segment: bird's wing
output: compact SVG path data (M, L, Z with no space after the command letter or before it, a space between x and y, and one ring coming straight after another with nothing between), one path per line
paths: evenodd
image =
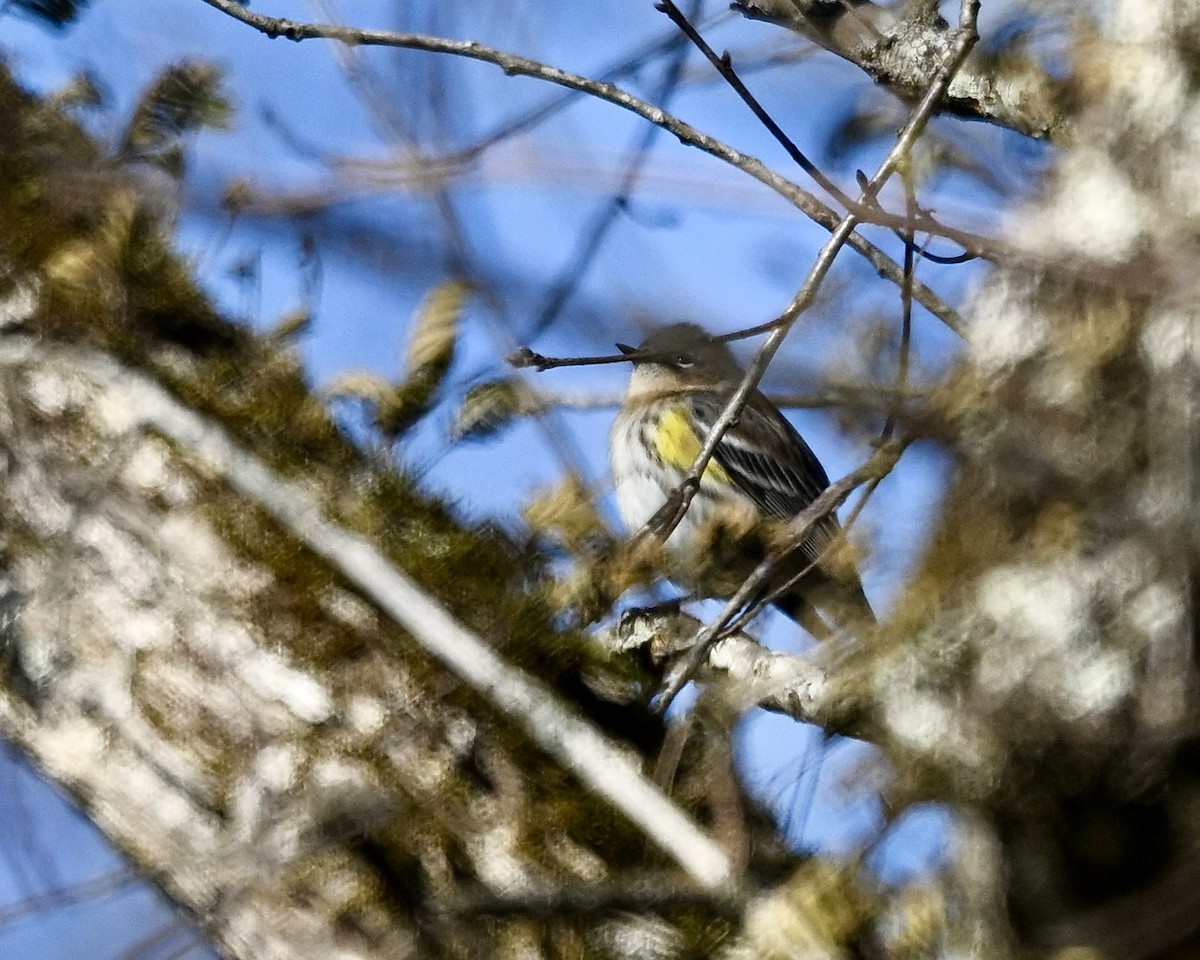
M792 425L766 399L756 395L743 409L737 425L726 432L715 452L714 459L729 475L732 482L768 517L784 521L790 520L812 503L829 484L828 476L816 456ZM691 409L702 435L707 433L722 411L728 399L716 393L696 393L691 399ZM830 514L813 532L803 547L814 561L828 539L839 530L836 518Z

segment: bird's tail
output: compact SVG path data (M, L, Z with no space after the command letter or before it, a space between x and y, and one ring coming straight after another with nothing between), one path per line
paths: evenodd
M816 571L773 602L777 608L818 640L825 641L837 633L845 633L855 639L862 639L873 633L878 622L857 576L851 580L837 579Z

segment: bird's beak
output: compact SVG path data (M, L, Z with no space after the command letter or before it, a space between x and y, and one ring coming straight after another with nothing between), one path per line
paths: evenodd
M623 355L630 356L637 354L638 350L636 347L621 343L615 343L617 348Z

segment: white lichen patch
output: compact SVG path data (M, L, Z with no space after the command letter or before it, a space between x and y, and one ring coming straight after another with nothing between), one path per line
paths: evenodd
M1093 583L1102 586L1106 595L1122 606L1145 586L1148 580L1154 576L1157 558L1155 552L1143 541L1131 537L1114 543L1091 560L1088 573Z
M1008 643L1004 637L997 637L994 642L985 644L980 652L975 671L975 681L977 686L992 696L1003 699L1011 695L1024 684L1036 665L1037 659L1026 645Z
M189 617L181 621L184 642L205 660L228 670L236 670L244 657L248 657L263 640L261 633L256 627L239 619L217 615L211 607L198 606Z
M225 580L231 560L230 550L203 517L190 511L172 511L164 517L158 529L158 540L170 560L193 585L194 590L208 592L217 589Z
M375 609L360 597L341 587L331 586L321 591L318 601L322 611L338 622L352 629L364 632L374 631L379 624Z
M989 284L976 293L969 311L975 320L970 329L970 349L973 362L982 373L994 373L1013 366L1039 353L1047 342L1050 328L1046 319L1039 313L1026 309L1023 291L1015 288L1016 281L1009 277Z
M27 369L24 379L24 390L26 398L33 407L46 416L57 417L71 411L76 411L83 406L88 399L88 388L84 381L77 376L63 373L60 369L47 366L37 366Z
M1132 47L1127 40L1123 40L1120 54L1113 61L1125 69L1115 70L1113 76L1121 81L1117 108L1123 112L1128 122L1139 131L1143 140L1154 140L1170 134L1179 127L1181 119L1191 101L1188 76L1179 59L1169 54L1170 46L1161 42Z
M153 828L143 823L138 826L142 829L156 829L168 834L178 832L187 836L194 842L205 838L205 826L208 819L183 793L171 785L165 784L152 771L148 765L131 758L131 762L122 765L124 769L119 781L121 790L128 799L128 810L153 810L157 823ZM155 797L153 804L147 804L146 797Z
M644 916L626 914L599 924L591 938L604 955L634 960L666 960L679 956L684 947L683 935L679 929L662 918L652 914ZM772 956L765 953L761 956Z
M67 781L76 780L94 774L96 765L106 763L107 736L103 726L94 720L77 715L51 727L47 726L43 729L40 744L42 762L52 771Z
M1081 630L1085 621L1084 611L1088 597L1078 582L1061 570L1039 566L1005 566L995 568L982 576L977 586L979 608L1008 634L1016 634L1049 649L1063 646Z
M385 754L390 763L395 766L409 791L417 795L424 794L430 797L436 797L439 791L454 771L454 761L447 751L439 753L428 749L428 744L417 742L405 736L397 736L389 739L385 749Z
M518 821L514 818L505 819L492 817L486 828L475 834L468 845L468 851L473 863L479 867L481 881L490 888L508 892L518 892L528 887L527 861L519 852L519 840Z
M1162 471L1147 474L1134 499L1137 513L1149 526L1163 528L1179 527L1190 514L1192 507L1190 484L1181 478Z
M310 784L328 791L358 794L377 786L377 778L366 763L337 756L323 756L313 763L308 779Z
M1049 202L1039 207L1025 206L1011 219L1006 229L1012 240L1031 252L1061 256L1071 254L1102 264L1118 265L1131 259L1147 230L1147 205L1123 171L1101 150L1080 146L1064 155L1056 182L1058 188Z
M1179 216L1193 222L1200 213L1200 170L1193 159L1200 154L1200 101L1189 101L1178 131L1178 152L1163 163L1164 188L1163 194L1171 198L1172 202L1178 205L1175 209Z
M461 757L471 750L475 743L478 732L478 727L475 721L464 711L455 711L447 716L443 726L443 734L447 744L456 755Z
M97 390L92 402L87 409L88 422L103 436L116 437L126 435L140 423L141 414L126 391L109 387Z
M1185 603L1178 589L1161 582L1155 582L1148 585L1134 596L1125 607L1125 615L1133 627L1141 633L1151 642L1163 642L1178 634L1182 627L1186 611Z
M1130 629L1129 608L1136 609L1145 578L1153 573L1153 560L1132 541L1116 543L1112 549L1086 559L1064 560L1054 565L1014 565L998 568L981 577L977 588L978 608L991 621L985 642L981 642L975 677L976 688L1000 704L1021 692L1033 696L1066 722L1094 722L1120 707L1131 694L1136 680L1134 665L1144 646L1144 635ZM1150 593L1146 600L1148 618L1169 615L1157 594Z
M93 551L102 565L101 570L112 585L111 595L123 598L124 606L153 600L158 592L162 570L161 560L148 547L127 531L120 529L104 516L90 512L74 526L74 535L76 543Z
M183 510L175 510L166 515L158 529L159 541L172 563L178 566L180 577L188 581L193 592L210 594L213 598L226 597L236 600L249 599L270 585L274 578L267 568L241 561L201 514Z
M140 650L164 649L175 641L175 621L164 614L161 607L143 605L132 599L114 581L100 581L89 585L82 599L83 609L91 614L91 626L100 630L121 649L130 654Z
M0 298L0 329L18 326L31 318L36 311L39 300L39 289L40 285L35 277L17 282L6 295Z
M27 525L33 534L44 539L58 537L67 531L75 513L70 505L39 471L30 466L14 472L7 485L7 498L16 516Z
M1108 713L1121 704L1132 691L1134 680L1134 672L1128 656L1121 651L1093 647L1085 650L1071 650L1059 661L1053 664L1043 662L1032 677L1034 690L1039 690L1045 700L1053 704L1059 715L1070 722Z
M170 449L161 439L150 437L142 440L127 460L120 477L121 481L130 491L143 497L156 496L169 505L174 506L193 501L195 497L193 485L178 464L172 460Z
M366 737L372 736L383 727L387 714L383 705L377 698L359 693L351 696L348 701L345 712L346 720L354 731L360 735Z
M333 712L333 702L329 691L314 677L286 663L281 656L269 651L257 650L242 660L238 668L241 679L253 688L262 698L278 701L298 718L308 723L318 723L329 719Z
M272 793L285 793L297 785L299 768L303 758L300 749L293 744L283 743L266 745L256 755L254 763L254 776L259 787Z
M547 853L561 866L573 876L586 882L599 883L609 875L609 868L604 859L590 849L565 835L555 835L547 839Z
M968 735L963 714L936 696L909 689L897 689L893 687L883 692L882 701L884 720L887 728L898 741L916 751L954 759L957 763L967 767L975 767L981 763L985 753L982 742L978 738Z
M1044 406L1067 408L1088 402L1089 397L1086 383L1079 377L1078 370L1064 364L1048 364L1039 370L1029 386L1030 396Z

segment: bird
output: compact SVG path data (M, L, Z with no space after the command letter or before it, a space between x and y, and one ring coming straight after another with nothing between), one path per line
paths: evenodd
M803 437L768 398L754 389L737 419L720 440L685 515L664 543L671 578L697 595L727 599L733 595L779 539L781 528L807 507L830 485L827 473ZM744 377L744 370L728 346L694 323L676 323L654 331L639 346L615 345L633 364L628 387L610 433L609 451L617 504L624 523L633 532L649 521L683 482L710 430ZM799 577L770 602L818 640L825 640L840 630L858 638L875 625L875 618L837 518L831 513L785 556L752 603Z

